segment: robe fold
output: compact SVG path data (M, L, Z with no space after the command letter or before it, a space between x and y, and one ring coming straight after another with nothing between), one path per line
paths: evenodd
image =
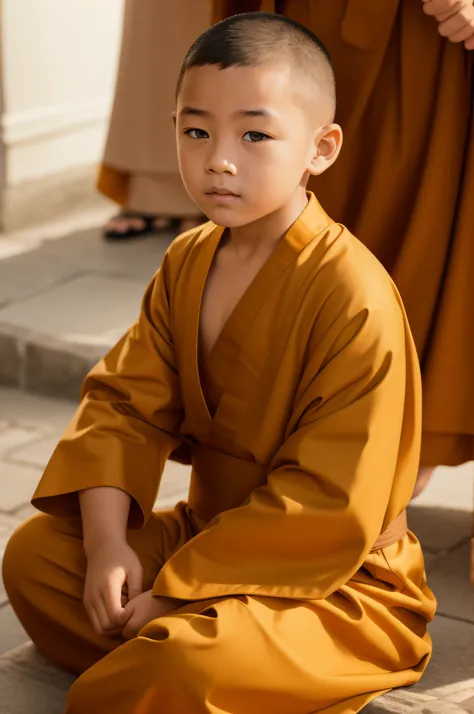
M387 0L382 3L369 0L213 0L213 21L242 11L276 10L310 28L326 44L334 64L338 92L337 121L342 125L345 137L342 152L334 167L309 183L330 216L346 225L375 254L394 279L404 303L422 367L424 401L421 464L455 466L474 459L474 382L472 368L474 361L474 338L472 329L474 258L472 227L474 223L474 129L473 52L440 36L434 19L424 14L421 0Z
M154 532L156 572L146 576L154 594L183 600L183 610L150 623L139 635L92 666L73 687L69 714L102 704L101 711L122 712L117 696L110 695L123 668L143 668L170 714L276 712L341 714L358 711L378 693L419 680L429 659L432 645L425 627L434 614L434 599L426 584L421 547L411 531L389 546L372 550L379 535L404 511L411 497L418 468L421 431L421 387L416 352L398 292L380 263L347 229L331 221L312 194L306 208L275 249L236 306L206 360L201 354L199 336L200 307L206 279L225 229L209 223L175 240L145 295L139 320L85 380L81 406L50 460L32 503L54 517L47 531L59 530L69 549L77 548L78 491L104 485L118 487L132 496L130 519L130 538L150 548L149 533ZM152 513L165 459L183 447L192 457L190 497L170 514ZM10 586L13 602L36 634L29 605L33 595ZM124 703L131 709L133 678L130 673ZM91 651L80 662L90 665Z

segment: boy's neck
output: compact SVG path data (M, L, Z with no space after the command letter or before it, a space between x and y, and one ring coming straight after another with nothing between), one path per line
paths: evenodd
M238 228L232 228L228 230L228 245L236 249L251 253L265 252L273 249L300 215L308 203L308 199L305 191L298 191L290 202L277 211L254 222Z

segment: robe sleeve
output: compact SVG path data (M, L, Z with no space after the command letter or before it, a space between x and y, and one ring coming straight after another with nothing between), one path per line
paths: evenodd
M132 498L128 527L141 528L153 509L166 459L180 443L180 429L183 413L173 342L169 322L169 298L168 259L165 255L162 267L147 288L138 320L109 353L85 378L80 406L53 454L33 497L32 504L44 512L65 517L80 517L78 491L101 486L115 487L128 493Z
M331 347L322 360L318 357L318 370L310 356L297 395L291 430L272 462L265 485L256 489L242 506L222 513L210 522L206 528L174 554L161 570L154 583L153 595L195 600L242 594L301 599L325 598L349 580L362 565L387 522L395 519L408 503L416 477L421 430L420 377L412 340L398 304L385 315L383 310L360 310L331 340ZM386 512L396 479L404 483L395 488L399 495L394 513Z

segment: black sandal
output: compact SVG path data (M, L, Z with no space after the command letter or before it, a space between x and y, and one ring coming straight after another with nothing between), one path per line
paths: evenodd
M131 227L128 230L122 231L111 229L110 230L104 229L103 234L104 239L112 241L129 240L149 234L156 234L178 229L181 220L174 218L166 218L155 215L143 214L130 211L122 211L110 220L119 219L137 219L143 222L143 227L139 228ZM156 226L157 219L163 220L163 226L159 227Z

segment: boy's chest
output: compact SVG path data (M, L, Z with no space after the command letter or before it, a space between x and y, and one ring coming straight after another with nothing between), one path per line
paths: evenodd
M227 255L219 256L209 273L204 290L200 315L200 338L201 354L204 360L211 351L232 313L239 310L239 305L244 295L265 261L264 257L249 261L239 261L227 259Z

